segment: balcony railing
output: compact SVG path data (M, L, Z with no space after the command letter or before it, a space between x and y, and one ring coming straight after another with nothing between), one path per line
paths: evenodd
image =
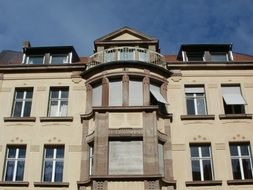
M91 68L100 64L115 61L130 61L128 60L135 61L140 61L156 65L165 68L166 64L165 65L165 60L163 56L157 52L142 48L136 47L119 47L115 48L112 48L101 51L94 54L90 57L87 69Z

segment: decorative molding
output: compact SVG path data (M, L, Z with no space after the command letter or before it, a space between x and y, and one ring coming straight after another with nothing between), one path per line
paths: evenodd
M186 181L185 184L187 187L192 186L221 186L222 184L222 180L207 180L203 181Z
M218 150L225 150L226 145L224 144L226 143L215 143L215 149Z
M33 185L34 183L34 187L69 187L69 182L34 182Z
M157 129L158 139L159 140L165 143L166 142L168 137L167 134L163 133L158 130Z
M147 179L145 180L157 179L161 179L162 177L163 176L159 174L157 175L92 175L91 174L90 179L108 180L112 180L110 181L117 180L127 181L134 180L143 180Z
M68 116L66 117L40 117L40 122L72 122L73 121L73 117L72 116Z
M87 181L77 181L77 185L80 186L86 186L90 184L91 180L89 179L85 180Z
M214 120L215 119L215 115L182 115L180 116L181 120Z
M27 181L0 181L0 186L4 186L15 187L28 187L29 186L29 182Z
M4 122L35 122L36 121L36 117L4 117Z
M141 128L119 128L117 129L109 129L109 137L142 137L143 135L143 129Z
M252 114L220 114L219 117L221 120L224 119L252 119Z

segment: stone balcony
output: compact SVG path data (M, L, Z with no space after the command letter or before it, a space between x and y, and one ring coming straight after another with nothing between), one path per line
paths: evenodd
M88 69L92 68L100 64L105 63L117 61L138 61L156 65L165 68L166 64L164 56L154 51L147 49L136 47L129 47L123 46L125 47L119 47L107 49L104 50L96 53L91 56L90 57L89 62L87 68Z

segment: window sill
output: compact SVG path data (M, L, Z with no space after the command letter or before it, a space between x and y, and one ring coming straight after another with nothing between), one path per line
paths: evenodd
M40 122L72 122L73 121L73 117L69 116L70 117L40 117Z
M4 117L4 122L35 122L36 121L36 117Z
M0 186L4 186L15 187L28 187L29 186L29 182L27 181L0 181Z
M34 186L37 187L69 187L69 183L67 182L34 182Z
M227 184L230 185L252 185L253 183L253 179L249 179L243 180L237 179L235 180L227 180Z
M91 174L90 179L102 179L117 180L126 180L133 179L137 180L152 179L158 179L162 178L162 175L102 175L104 176L98 175L92 175Z
M225 119L252 119L252 114L220 114L219 117L219 119L222 119L220 120Z
M186 181L185 183L187 187L190 186L221 186L222 184L222 180L208 180L204 181Z
M214 120L215 119L215 115L182 115L180 116L181 120Z

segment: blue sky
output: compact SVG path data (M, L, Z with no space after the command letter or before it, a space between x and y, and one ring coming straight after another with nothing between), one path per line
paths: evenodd
M148 35L155 37L160 40L161 54L173 54L177 53L181 44L186 43L233 43L233 51L253 55L253 4L252 0L0 0L0 51L5 49L22 51L22 41L29 40L33 46L44 46L73 45L80 56L91 55L93 47L93 41L98 38L106 34L124 26L129 26Z

